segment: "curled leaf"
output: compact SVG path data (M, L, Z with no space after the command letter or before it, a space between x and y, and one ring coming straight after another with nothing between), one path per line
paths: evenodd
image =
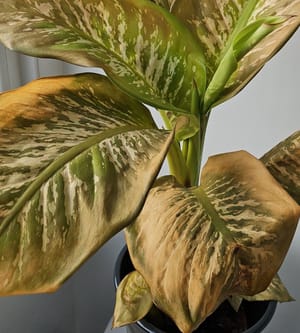
M269 301L286 302L290 302L294 300L291 296L278 275L277 273L267 288L267 289L257 294L252 296L248 296L232 295L228 297L228 300L231 305L235 310L236 311L238 311L243 299L244 299L248 301Z
M274 177L286 190L294 199L300 205L300 131L297 131L286 139L281 142L272 149L261 158L261 160L265 165L269 171Z
M206 98L207 108L213 103L219 103L237 94L255 75L264 65L284 44L296 30L300 23L300 0L243 0L239 1L229 0L220 1L212 0L175 0L170 11L185 23L196 36L205 56L209 89Z
M172 318L182 332L190 333L230 295L254 295L266 289L281 265L291 241L300 215L300 208L279 184L274 179L260 161L243 151L211 157L203 169L200 187L185 188L169 177L163 178L151 189L144 206L136 221L126 229L127 244L135 267L143 275L150 287L154 303Z
M148 286L145 280L139 272L133 271L124 278L121 282L117 289L116 298L116 302L114 311L113 322L113 327L118 327L133 323L143 318L150 310L152 306L152 297Z

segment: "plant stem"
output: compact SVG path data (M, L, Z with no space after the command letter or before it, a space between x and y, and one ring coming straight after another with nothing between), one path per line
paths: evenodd
M169 168L170 174L174 176L177 180L180 183L185 186L189 186L190 184L189 174L186 163L181 150L179 142L174 138L173 142L170 147L169 150L167 157ZM165 111L160 111L161 116L164 122L166 129L171 130L172 126L167 115Z
M205 137L207 125L210 113L203 113L205 114L200 114L199 119L199 130L197 134L191 138L187 140L187 150L186 161L187 167L189 171L189 177L191 182L191 186L195 186L199 185L199 181L202 161L202 157L203 153Z

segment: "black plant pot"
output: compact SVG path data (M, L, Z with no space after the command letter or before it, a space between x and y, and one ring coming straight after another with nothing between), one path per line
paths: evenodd
M235 312L226 300L209 318L207 318L194 333L260 333L265 328L272 318L276 308L277 303L265 301L251 302L243 301L241 306L239 312ZM149 314L143 319L134 324L126 326L127 333L181 333L170 318L169 318L159 310L157 308L153 307ZM126 245L120 253L117 259L114 275L114 281L116 288L125 275L134 270Z

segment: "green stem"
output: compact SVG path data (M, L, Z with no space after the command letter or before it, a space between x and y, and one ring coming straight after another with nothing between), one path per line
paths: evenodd
M167 158L169 169L171 175L175 176L178 182L185 186L189 186L190 184L189 174L186 163L179 145L178 141L174 138L174 139L169 149L168 153ZM165 111L160 111L161 116L164 122L166 129L172 130L172 126L167 115Z
M200 174L203 154L206 130L210 113L206 113L199 116L199 130L197 134L188 140L188 146L186 160L187 167L189 171L189 177L191 181L191 186L195 186L199 185Z
M191 107L191 113L197 117L199 125L199 131L195 135L184 142L183 148L183 152L185 157L187 168L189 172L189 177L191 181L191 186L195 186L199 185L200 174L204 143L207 125L210 112L205 113L203 107L203 101L200 97L198 91L196 83L194 81L194 87L192 96Z

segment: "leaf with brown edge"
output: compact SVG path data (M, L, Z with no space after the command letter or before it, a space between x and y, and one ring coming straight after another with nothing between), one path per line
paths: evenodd
M294 301L293 297L291 296L278 275L277 273L267 288L267 289L257 294L252 296L248 296L232 295L228 297L228 300L231 305L235 310L236 311L238 311L243 299L247 300L248 301L270 301L285 302L289 302Z
M243 298L249 301L272 301L285 302L289 302L294 301L293 297L291 296L286 288L278 275L276 274L267 289L255 295L251 296L243 296Z
M203 96L206 85L206 72L202 50L188 28L166 10L148 0L79 0L75 1L65 0L9 0L0 0L0 41L9 48L33 56L55 58L82 66L101 67L120 89L148 104L164 109L188 113L190 109L192 82L196 80L199 94Z
M248 153L242 151L211 157L203 169L200 187L185 188L177 183L173 177L161 178L150 191L143 208L135 222L126 228L126 237L129 250L134 266L144 277L150 287L154 303L172 318L181 331L185 333L191 332L225 300L232 294L243 295L254 295L266 289L281 265L294 234L300 213L300 208L279 184L274 179L260 161Z
M126 276L121 282L117 289L115 306L113 320L113 327L118 327L133 323L143 318L150 310L152 306L152 298L149 287L145 280L139 272L133 271Z
M239 1L229 0L189 0L175 0L171 12L185 23L195 35L204 52L206 62L208 81L208 90L205 98L207 108L219 103L237 94L255 75L264 65L285 43L296 30L300 22L300 0L243 0ZM236 42L248 28L260 22L260 24L248 35L247 40L253 40L248 46L252 45L243 56L237 56L240 50L234 50ZM270 18L282 20L280 24L270 25ZM262 33L257 40L258 32L269 28L269 32Z
M115 87L106 77L95 74L82 74L71 76L40 79L16 90L0 94L0 251L1 255L0 268L0 295L54 291L91 255L110 238L130 223L140 210L148 191L157 175L172 140L172 134L166 131L157 129L149 111L144 106Z
M286 190L294 199L300 205L300 131L297 131L277 145L263 156L261 160L265 165L269 171L273 176Z

